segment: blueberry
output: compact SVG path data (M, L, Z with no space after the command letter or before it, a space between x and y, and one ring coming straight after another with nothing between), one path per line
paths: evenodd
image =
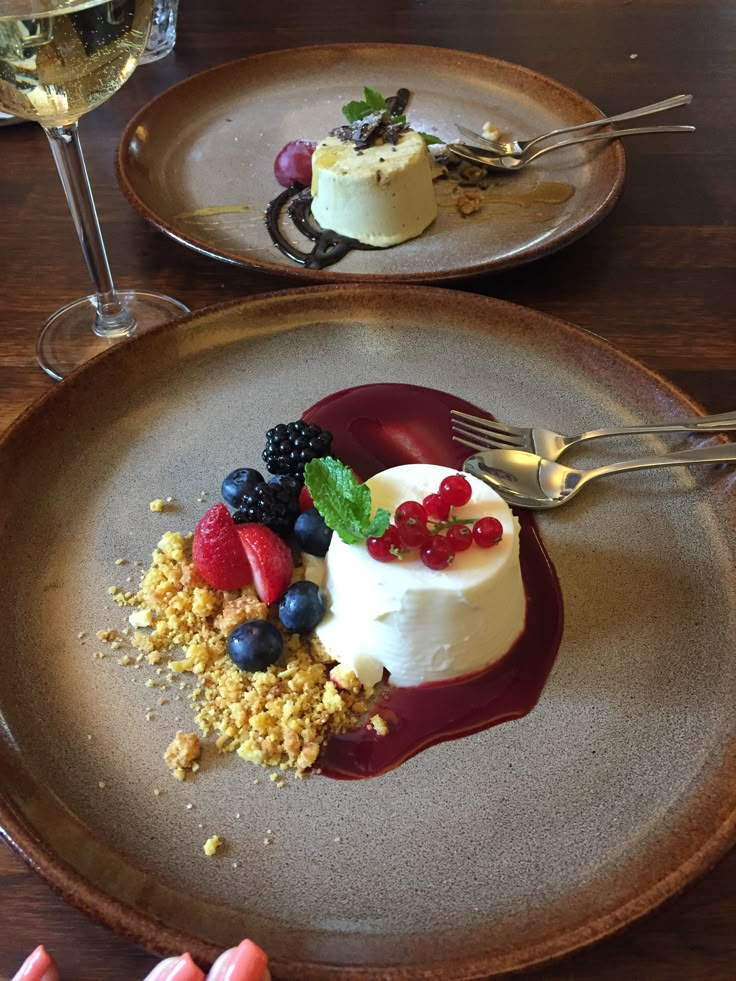
M305 633L313 629L323 618L326 607L326 596L316 583L306 580L302 580L291 585L284 594L279 605L279 616L282 624L287 630L298 633Z
M252 620L241 624L232 630L227 639L227 650L233 662L243 671L263 671L279 660L283 651L283 638L277 627L265 620Z
M329 547L332 535L332 530L326 524L324 519L315 507L311 507L304 510L297 519L294 526L294 534L301 549L308 554L321 557L325 555Z
M222 483L221 492L225 502L236 509L241 507L245 496L249 494L257 484L264 481L262 474L253 468L240 468L231 472Z

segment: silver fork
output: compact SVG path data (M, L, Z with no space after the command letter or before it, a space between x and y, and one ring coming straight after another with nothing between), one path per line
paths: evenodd
M498 448L511 448L533 453L552 461L557 460L569 447L585 441L611 436L665 432L707 433L736 430L736 411L696 418L677 423L594 430L571 436L566 436L543 428L522 428L452 409L451 413L452 439L475 450Z
M695 126L658 126L616 130L580 136L551 145L542 147L531 152L526 151L519 156L507 155L497 155L488 150L463 144L447 144L446 149L452 153L483 167L511 172L522 169L544 154L578 144L599 140L611 140L626 136L662 133L677 133L694 132Z
M479 145L490 149L498 156L507 155L518 156L532 146L549 138L569 133L653 114L690 103L693 97L689 94L683 94L627 112L553 130L529 140L495 141L459 124L455 126L462 135Z

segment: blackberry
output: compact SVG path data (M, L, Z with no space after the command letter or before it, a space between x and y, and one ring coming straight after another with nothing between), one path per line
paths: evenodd
M240 507L233 514L233 518L236 523L250 523L255 522L263 524L279 535L284 536L291 532L299 512L298 499L300 484L295 478L283 476L268 483L264 482L258 483L247 493L243 495Z
M288 474L298 478L302 484L305 464L313 459L329 455L332 442L332 434L317 425L301 420L285 424L280 424L268 431L266 435L266 446L262 454L262 458L270 472L277 475Z

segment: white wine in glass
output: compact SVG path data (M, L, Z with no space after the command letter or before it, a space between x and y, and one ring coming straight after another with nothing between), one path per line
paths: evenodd
M78 119L110 97L125 82L134 69L146 43L151 20L153 0L0 0L0 109L14 116L39 122L46 131L96 293L68 304L50 316L37 341L38 361L47 373L58 379L109 345L187 312L186 306L167 296L149 291L115 291L78 136Z

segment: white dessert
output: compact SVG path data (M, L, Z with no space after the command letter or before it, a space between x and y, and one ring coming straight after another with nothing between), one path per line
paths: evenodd
M421 234L436 217L437 211L427 147L419 133L409 130L400 136L396 145L387 143L358 150L353 142L345 142L336 137L328 137L317 146L312 157L312 215L321 226L369 245L384 247L393 246Z
M506 503L489 487L472 476L468 476L474 490L469 504L454 510L458 518L496 517L503 526L503 539L489 550L475 546L456 555L450 568L439 572L425 567L417 553L400 561L381 563L371 557L364 543L348 546L334 534L327 554L324 587L328 595L328 612L315 631L327 651L340 663L353 670L365 684L376 684L386 667L393 685L408 686L440 681L479 671L504 657L525 627L526 599L519 562L519 524ZM374 508L384 507L392 514L404 500L420 500L436 491L443 478L457 472L437 465L411 464L389 469L368 480Z

